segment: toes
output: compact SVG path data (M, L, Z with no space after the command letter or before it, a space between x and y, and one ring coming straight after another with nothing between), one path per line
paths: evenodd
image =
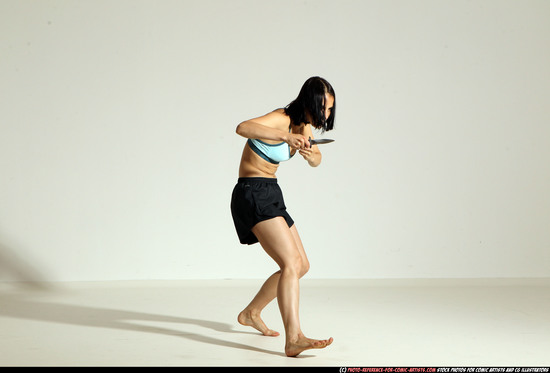
M331 337L330 339L326 340L314 340L312 346L315 348L323 348L328 346L333 342L333 338Z
M311 344L312 347L315 348L322 348L326 346L326 341L320 340L314 340Z

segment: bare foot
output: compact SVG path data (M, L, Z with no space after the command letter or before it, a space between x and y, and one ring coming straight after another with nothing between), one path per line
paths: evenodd
M242 311L238 317L238 322L242 325L246 326L250 326L256 329L266 336L279 336L280 334L279 332L269 329L262 320L258 314L253 316L251 312Z
M287 342L285 348L285 352L288 357L294 357L306 350L311 349L319 349L324 348L328 346L333 342L333 338L326 340L317 340L306 338L305 336L301 335L296 342Z

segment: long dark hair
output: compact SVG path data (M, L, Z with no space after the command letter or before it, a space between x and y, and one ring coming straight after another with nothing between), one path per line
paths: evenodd
M331 131L334 127L334 122L336 107L336 98L334 90L328 81L320 77L316 76L308 79L303 85L297 98L293 101L284 109L286 114L290 117L292 124L297 125L308 122L306 115L308 112L313 122L312 126L323 131ZM334 97L334 105L328 118L325 118L325 94L327 93Z

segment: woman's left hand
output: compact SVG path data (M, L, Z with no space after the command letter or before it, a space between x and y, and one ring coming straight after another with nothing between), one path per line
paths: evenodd
M310 146L309 148L302 148L299 150L299 154L303 156L303 158L309 162L313 161L313 150Z
M311 167L317 167L321 162L322 157L321 153L316 145L306 144L305 146L299 149L299 154L308 162ZM304 125L303 135L310 140L311 140L313 136L311 132L311 125ZM309 147L306 146L309 145Z
M302 155L304 159L308 162L310 166L315 167L316 167L320 164L321 160L321 156L320 152L312 147L308 147L310 148L303 148L299 150L300 155Z

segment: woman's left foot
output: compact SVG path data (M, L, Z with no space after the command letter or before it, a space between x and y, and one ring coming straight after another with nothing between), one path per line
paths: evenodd
M250 326L261 332L264 336L279 336L280 334L279 332L269 329L262 320L259 315L253 317L252 313L245 310L240 313L238 317L238 322L242 325L246 326Z

